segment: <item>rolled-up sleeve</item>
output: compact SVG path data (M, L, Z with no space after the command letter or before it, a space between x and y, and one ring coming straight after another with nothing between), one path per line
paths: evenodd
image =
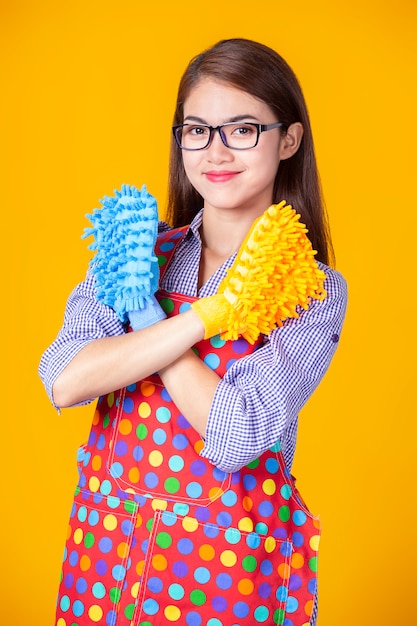
M291 466L295 442L298 414L321 380L329 366L337 347L345 315L347 299L346 283L341 274L324 266L326 273L325 287L328 294L323 301L313 301L307 311L302 311L297 319L287 320L282 327L272 331L261 347L252 354L236 361L218 384L209 416L204 447L201 454L217 467L226 472L237 471L280 440L286 457L287 465Z
M63 324L55 340L42 355L39 366L39 374L51 401L54 405L52 390L55 381L59 375L76 355L81 350L89 343L97 339L110 336L123 334L125 329L112 308L97 302L94 277L89 269L85 280L72 291L67 302ZM95 398L83 403L91 402Z

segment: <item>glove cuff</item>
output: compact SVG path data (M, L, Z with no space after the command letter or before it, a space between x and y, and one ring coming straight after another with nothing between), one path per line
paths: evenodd
M151 296L145 303L144 308L137 310L128 312L128 316L131 327L135 331L145 328L158 322L166 318L166 315L155 297Z

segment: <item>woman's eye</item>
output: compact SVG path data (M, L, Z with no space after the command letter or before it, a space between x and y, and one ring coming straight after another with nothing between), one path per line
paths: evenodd
M242 126L235 127L233 131L233 134L239 136L246 136L254 132L254 128L252 126L248 125L240 125Z
M201 136L206 134L208 133L208 129L206 127L200 126L191 126L187 129L187 133L189 134Z

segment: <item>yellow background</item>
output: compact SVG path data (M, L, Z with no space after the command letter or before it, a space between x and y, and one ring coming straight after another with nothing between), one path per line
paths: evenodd
M244 4L239 0L184 1L138 0L57 2L50 0L1 0L1 163L2 277L8 287L2 299L2 333L5 349L1 423L1 518L0 623L5 626L52 626L61 558L76 475L75 452L88 434L93 407L64 411L59 418L49 403L36 373L40 355L59 330L67 294L84 275L90 254L80 236L89 223L84 216L99 205L98 199L124 184L147 185L164 213L171 118L178 80L190 57L221 38L240 36L256 39L277 49L290 63L302 83L312 120L318 158L337 254L337 265L349 281L350 303L341 345L328 375L303 412L294 472L310 508L321 515L324 527L320 567L320 626L417 624L415 583L416 543L416 366L415 313L416 113L416 5L414 0L306 0Z

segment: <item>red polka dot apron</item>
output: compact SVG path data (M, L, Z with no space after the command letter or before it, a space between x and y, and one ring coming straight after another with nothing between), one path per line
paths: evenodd
M310 620L316 588L317 555L320 527L303 502L285 465L279 443L238 472L226 474L198 455L205 443L178 410L156 374L146 379L98 399L88 443L79 450L79 480L71 514L58 599L56 626L81 626L94 624L116 626L251 626L258 624L293 626L307 626ZM218 336L195 345L195 350L208 366L221 375L237 360L260 346L251 346L243 339L225 342ZM176 315L189 307L194 298L162 291L157 296L168 315ZM158 241L158 253L161 263L166 266L183 231L166 232Z

